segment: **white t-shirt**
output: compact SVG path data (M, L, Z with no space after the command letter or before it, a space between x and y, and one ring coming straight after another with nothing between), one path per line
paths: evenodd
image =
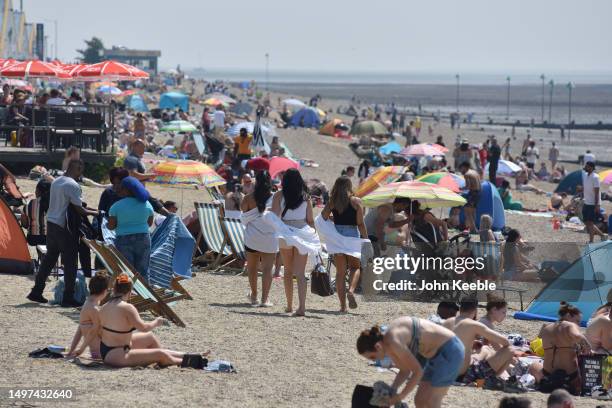
M216 110L213 116L213 119L215 127L216 128L224 128L225 124L225 112L221 110Z
M592 153L585 153L583 157L583 163L591 162L595 163L596 159L595 160L595 155Z
M526 151L526 159L527 163L532 164L536 163L537 159L537 156L539 156L539 151L537 147L528 147Z
M584 204L589 205L596 205L596 198L597 198L597 203L601 203L601 197L596 197L595 193L594 189L600 187L600 183L598 174L594 172L589 175L586 171L583 171L582 177L583 187Z
M66 222L66 213L69 204L73 204L77 206L82 206L81 197L81 189L78 183L73 178L65 176L61 176L52 182L50 190L50 198L49 207L47 215L47 221L55 224L64 227Z

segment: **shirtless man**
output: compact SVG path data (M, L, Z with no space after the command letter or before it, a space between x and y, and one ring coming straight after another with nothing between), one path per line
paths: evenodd
M477 232L475 221L475 216L480 197L481 189L481 181L480 177L476 171L472 170L469 162L462 162L459 167L460 172L464 175L466 187L468 193L466 198L467 202L464 207L466 227L472 232Z
M477 316L477 301L468 300L460 302L459 316L450 318L443 322L443 326L453 331L462 342L466 350L463 363L457 381L468 385L479 379L485 379L494 378L502 374L510 365L514 357L508 339L495 331L490 329L483 324L475 320ZM476 353L472 354L474 342L480 338L485 339L490 345L495 347L484 346Z
M590 343L595 353L608 354L612 353L612 308L608 307L608 314L600 315L593 319L587 328L586 333L586 337Z
M581 382L577 357L580 348L588 352L591 347L589 341L580 331L579 325L582 318L582 314L579 309L565 302L561 302L558 321L542 326L539 335L542 339L542 343L544 351L544 362L542 372L543 377L540 383L540 391L549 393L558 388L564 388L575 395L579 395L581 388Z
M404 219L396 221L394 215L409 208L411 203L411 199L399 197L395 199L393 203L373 208L369 210L364 219L366 230L370 233L369 237L374 247L375 257L380 256L380 253L386 251L385 234L385 226L392 228L399 228L410 223L412 220L411 216Z

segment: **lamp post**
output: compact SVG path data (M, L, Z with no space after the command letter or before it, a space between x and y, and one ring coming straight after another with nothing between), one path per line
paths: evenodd
M551 79L548 83L550 89L549 100L549 108L548 121L550 125L553 122L551 121L552 115L552 103L554 88L554 80Z
M509 118L510 106L510 90L511 80L510 76L507 76L506 80L507 82L507 101L506 120L510 119Z
M542 74L541 73L540 78L542 81L542 86L541 105L541 121L543 124L544 120L544 114L545 86L545 80L546 78L544 74Z
M265 54L266 62L266 68L265 72L266 82L266 91L269 91L269 53L267 53Z
M568 82L567 87L569 92L568 111L568 142L571 142L571 138L572 118L572 91L575 86L572 82Z
M456 109L457 113L459 112L460 94L460 75L458 74L455 75L456 81Z

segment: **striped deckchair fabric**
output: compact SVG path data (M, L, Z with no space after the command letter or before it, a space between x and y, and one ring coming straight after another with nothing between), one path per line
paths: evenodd
M195 241L179 217L175 215L171 214L156 229L151 237L151 257L149 271L149 282L154 285L169 289L177 289L182 293L186 294L191 298L185 289L180 285L179 281L183 279L189 279L192 277L191 264L192 255L195 245Z
M188 297L184 294L163 288L157 288L152 286L136 271L133 268L121 253L111 244L107 244L98 241L81 238L99 258L113 278L122 273L126 274L132 279L134 295L130 296L130 303L134 305L139 312L150 311L167 319L184 328L185 325L175 312L170 308L169 304Z
M470 242L469 245L473 258L483 258L485 261L485 271L482 272L482 275L499 277L501 269L501 244L497 242Z
M240 219L220 217L221 223L226 238L229 243L233 253L237 260L246 261L245 236L245 229Z
M218 270L220 266L226 265L235 259L230 245L226 238L219 218L224 216L222 204L194 203L200 224L201 232L196 245L199 245L200 239L204 239L209 251L204 255L204 259L209 263L204 269L209 270Z

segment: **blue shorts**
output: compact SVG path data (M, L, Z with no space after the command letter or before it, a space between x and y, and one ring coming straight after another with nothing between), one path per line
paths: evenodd
M336 223L335 227L338 233L346 237L352 237L359 238L360 236L359 231L357 226L353 225L337 225Z
M464 362L464 348L463 343L455 336L443 344L434 357L425 361L422 381L430 382L433 387L447 387L452 385L455 381Z

